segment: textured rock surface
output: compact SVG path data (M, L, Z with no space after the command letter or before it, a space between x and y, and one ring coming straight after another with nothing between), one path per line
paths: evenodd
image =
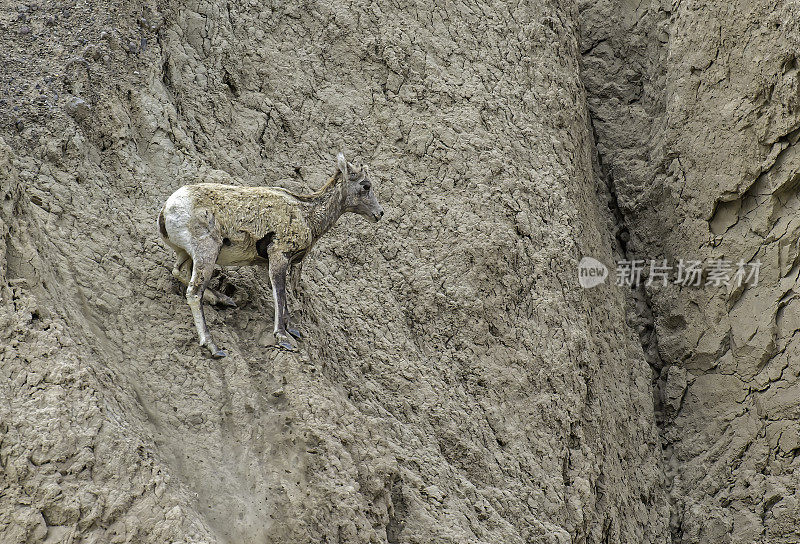
M798 192L800 118L798 56L800 52L800 6L795 2L752 2L584 2L581 9L583 73L605 177L615 191L623 224L619 232L629 259L721 259L762 263L759 285L742 289L708 286L701 288L653 287L634 294L632 321L637 323L651 364L657 371L656 393L664 447L664 463L670 496L672 541L684 543L784 543L799 541L800 400L798 396L800 308L798 292L800 222Z
M652 397L650 369L635 333L625 324L625 297L615 288L577 289L574 268L583 254L611 262L614 221L607 188L599 179L579 65L577 6L570 2L511 6L505 2L406 3L401 7L365 3L159 2L67 2L36 0L0 5L2 68L0 187L0 542L487 542L665 542L669 518ZM349 216L310 254L295 311L308 337L298 356L270 349L272 304L263 270L228 269L214 281L240 304L236 310L207 310L211 328L231 355L221 362L208 359L197 344L189 312L169 273L171 254L159 243L154 219L162 202L176 187L219 169L246 183L308 188L324 182L339 148L372 164L387 217L376 227ZM685 406L709 402L695 373ZM708 384L721 404L729 401L717 382Z
M511 6L504 2L384 5L361 3L161 2L81 3L40 0L0 5L0 421L0 542L557 542L792 543L800 540L798 381L800 178L800 9L795 2L566 2ZM310 254L294 311L308 338L297 355L271 349L271 297L263 270L229 268L214 281L240 304L238 310L207 310L212 331L231 356L210 361L198 346L187 307L169 273L172 255L158 240L154 218L165 198L178 186L205 176L232 176L242 184L314 188L327 178L339 148L371 164L387 216L377 227L348 216ZM660 286L625 292L609 285L585 291L577 288L574 268L584 254L611 263L615 258L761 261L760 283L746 288Z

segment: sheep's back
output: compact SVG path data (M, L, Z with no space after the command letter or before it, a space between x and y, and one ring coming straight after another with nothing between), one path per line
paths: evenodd
M311 232L297 202L292 196L278 188L260 187L246 187L208 183L187 186L187 191L196 210L209 210L213 215L221 236L231 240L254 245L256 241L272 233L275 243L284 246L285 251L295 251L307 248L311 243Z

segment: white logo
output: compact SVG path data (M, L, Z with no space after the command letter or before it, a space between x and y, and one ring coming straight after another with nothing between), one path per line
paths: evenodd
M578 280L580 285L584 288L591 288L603 283L608 275L608 269L602 262L590 257L583 257L578 265Z

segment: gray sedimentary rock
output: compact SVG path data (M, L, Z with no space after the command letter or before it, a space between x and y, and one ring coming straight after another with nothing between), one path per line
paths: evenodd
M604 172L619 205L622 227L631 234L626 249L628 259L700 259L761 264L758 286L650 287L642 295L649 304L630 318L645 325L644 347L659 375L656 391L664 448L664 463L672 505L671 532L674 543L785 543L798 541L797 472L800 400L798 396L800 305L797 295L800 224L797 178L800 161L797 146L800 111L797 106L800 18L796 3L755 1L733 4L643 2L637 6L616 1L586 2L581 6L583 72Z
M585 294L576 284L576 265L583 253L610 262L609 214L600 209L585 100L579 72L575 13L552 6L509 7L504 3L449 7L361 8L345 3L277 8L211 1L144 16L163 22L158 35L137 23L143 7L133 2L113 21L122 36L140 35L159 45L133 55L111 48L109 61L71 67L64 91L92 100L92 115L79 125L61 114L3 139L2 243L3 325L2 482L1 535L24 529L28 541L39 541L43 526L54 541L109 542L619 542L664 540L667 517L648 368L637 340L625 324L622 294L606 286ZM308 337L298 356L264 348L260 340L271 327L272 302L263 272L243 269L226 272L213 286L235 298L240 308L207 316L232 354L220 365L197 348L184 300L172 283L170 252L159 243L153 219L167 195L205 170L224 170L242 183L310 189L326 181L336 152L342 147L372 164L388 214L376 231L353 228L357 218L345 218L319 245L304 271L297 316ZM102 30L85 22L102 15L77 4L39 50L15 53L28 62L28 81L83 51L80 39L100 44Z
M212 0L159 7L143 2L116 3L112 22L105 2L32 10L0 6L0 46L8 52L0 114L0 542L190 542L595 543L796 542L797 517L797 336L798 203L796 182L798 18L793 6L592 2L512 5L505 2L363 6L340 2L278 6ZM292 308L307 338L297 355L269 349L272 305L266 274L256 269L226 269L211 285L237 301L237 310L207 309L207 318L231 356L213 361L197 345L186 305L170 274L171 254L159 241L154 218L167 195L202 174L304 191L324 183L341 148L371 163L387 215L376 230L355 228L356 218L344 218L314 250ZM584 290L578 285L577 264L587 255L611 267L618 258L762 260L761 283L746 288L657 286L628 290L613 285L614 269L603 284ZM133 54L113 43L145 44ZM78 116L77 96L93 107ZM36 98L56 96L51 107Z

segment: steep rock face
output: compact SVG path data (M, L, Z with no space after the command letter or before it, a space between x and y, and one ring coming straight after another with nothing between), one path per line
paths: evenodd
M798 57L800 41L800 11L794 2L742 2L711 4L704 2L645 2L638 5L611 1L585 3L581 8L583 72L604 172L617 197L628 259L681 259L722 260L761 264L759 285L686 287L654 285L635 294L640 335L657 374L657 392L671 505L672 542L798 542L798 409L800 302L797 295L800 224L798 192L800 110L798 106Z
M578 62L576 6L569 2L511 7L506 3L409 3L401 8L359 3L141 2L77 4L45 1L5 4L0 10L3 50L9 52L3 77L0 214L0 369L4 400L0 405L0 540L11 542L604 542L664 542L668 523L648 365L624 318L624 298L616 289L580 290L575 269L582 254L612 260L607 188L599 180ZM231 356L211 361L198 346L187 306L169 274L172 254L159 242L154 218L166 197L180 185L211 175L229 177L233 183L314 187L326 180L340 149L371 164L387 217L377 226L346 216L310 255L293 309L308 338L297 355L271 349L272 300L263 270L230 268L213 281L239 303L238 310L206 310L212 331Z

